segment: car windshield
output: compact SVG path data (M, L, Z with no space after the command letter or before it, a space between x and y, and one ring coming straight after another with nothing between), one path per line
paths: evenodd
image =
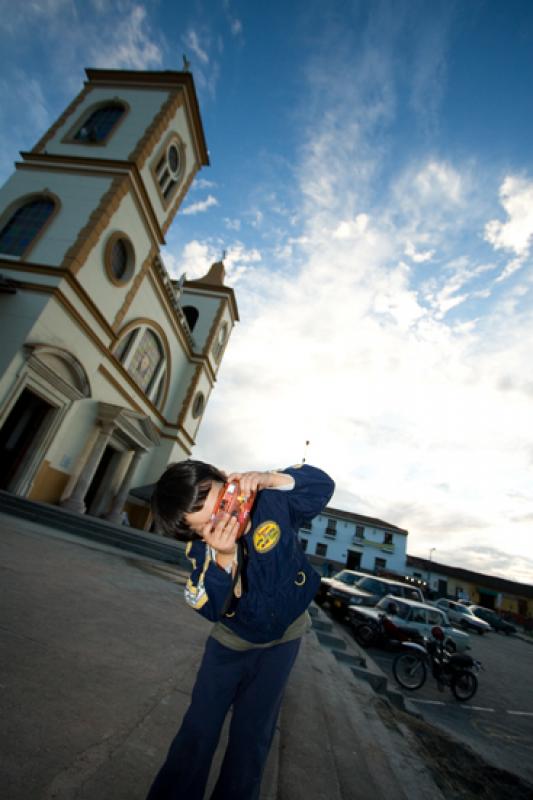
M377 580L370 577L362 577L357 583L357 587L366 591L370 593L382 596L388 592L387 587Z
M352 586L358 581L360 576L346 572L342 572L335 576L335 579L347 585Z

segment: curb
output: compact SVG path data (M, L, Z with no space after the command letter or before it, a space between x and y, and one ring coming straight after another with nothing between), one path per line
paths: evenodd
M389 686L387 676L358 644L354 639L344 632L342 628L331 621L315 603L309 609L313 631L322 647L330 651L337 661L348 668L355 677L368 683L375 692L383 698L388 699L394 707L420 717L419 713L412 708L412 704L405 700L404 695L398 690Z

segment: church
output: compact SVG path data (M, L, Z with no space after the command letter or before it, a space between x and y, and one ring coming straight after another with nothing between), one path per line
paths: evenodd
M216 262L199 280L172 280L159 254L164 238L198 171L210 163L192 73L87 69L84 87L30 152L22 152L13 174L0 192L0 490L120 523L126 509L131 524L146 530L151 525L150 508L129 493L132 487L155 482L168 463L189 457L238 313L233 289L224 285L224 265Z

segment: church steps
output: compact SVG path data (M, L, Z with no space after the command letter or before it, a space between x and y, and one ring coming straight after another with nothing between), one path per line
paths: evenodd
M29 500L0 490L0 512L23 518L34 522L51 526L55 529L111 546L168 563L188 567L189 563L185 556L183 543L115 524L98 518L66 510L57 506Z

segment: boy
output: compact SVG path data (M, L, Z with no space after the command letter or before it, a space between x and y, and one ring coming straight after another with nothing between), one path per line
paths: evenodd
M185 551L194 568L185 588L186 603L215 624L207 643L192 695L191 704L146 800L203 800L211 762L227 711L234 706L227 749L211 800L258 800L262 775L270 747L286 683L308 623L307 609L320 584L320 577L309 564L297 538L298 529L323 509L333 493L334 483L325 473L308 465L289 468L279 472L253 472L226 474L203 462L189 460L169 466L155 487L151 503L158 523L169 533L179 531L193 536ZM241 495L258 492L244 535L236 542L238 522L227 514L213 521L213 511L221 486L230 479L239 481Z

